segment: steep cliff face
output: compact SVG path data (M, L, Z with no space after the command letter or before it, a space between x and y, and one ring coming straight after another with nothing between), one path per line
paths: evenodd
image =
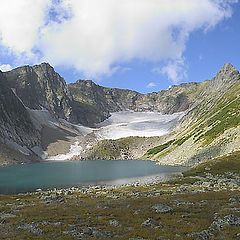
M197 99L196 97L201 90L202 86L202 83L188 83L186 84L182 84L177 86L173 86L169 89L140 96L136 101L133 110L138 111L155 111L160 112L166 114L171 114L177 112L185 111L189 109L195 102L196 104Z
M121 89L103 87L96 84L89 80L80 80L75 83L69 85L69 89L74 98L79 110L75 112L80 113L77 121L86 124L92 124L100 122L109 117L111 112L114 112L128 110L132 110L137 112L146 111L156 111L168 114L184 111L190 108L191 105L196 101L196 97L202 87L202 84L195 83L183 84L179 86L174 86L168 90L165 90L157 93L143 94L134 91ZM83 116L86 118L82 121Z
M94 123L98 123L104 120L110 116L110 112L115 112L128 109L131 109L135 98L140 94L136 92L128 90L116 89L107 88L97 85L93 81L89 80L80 80L75 83L68 85L69 89L72 94L75 101L74 113L77 114L77 119L75 119L75 122L79 122L85 125L93 125Z
M5 73L4 74L11 88L15 91L16 95L20 98L25 106L31 109L39 110L46 109L50 111L55 117L59 118L63 118L69 121L69 117L72 113L72 108L71 104L73 100L71 95L69 92L65 82L63 78L57 73L54 70L50 65L46 63L41 63L43 64L32 66L34 67L28 66L20 67Z
M7 84L7 80L2 72L0 72L0 142L9 144L13 143L30 148L34 146L39 145L39 141L40 137L39 133L34 127L32 123L29 115L26 109L22 103Z

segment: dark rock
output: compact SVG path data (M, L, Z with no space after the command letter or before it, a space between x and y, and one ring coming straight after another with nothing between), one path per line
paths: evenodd
M154 209L156 213L168 213L174 211L172 210L174 209L169 206L165 204L157 204L153 206L152 205L152 209Z
M41 200L43 200L45 204L59 203L63 203L65 200L63 196L59 195L54 193L55 194L52 194L44 196L41 197Z
M6 143L11 142L17 143L22 146L24 145L30 148L36 145L40 145L40 135L38 131L34 127L32 123L28 112L23 104L19 98L13 92L8 84L6 79L0 70L0 142Z
M119 222L115 219L109 221L109 225L116 227L120 226Z
M23 230L25 230L33 234L34 235L39 236L43 235L43 231L39 228L37 227L38 225L34 223L29 224L25 223L20 225L19 224L18 229Z
M208 230L204 230L198 233L193 233L191 236L195 237L199 240L209 240L211 236L210 232Z
M157 228L161 226L158 221L155 220L151 218L149 218L143 222L142 225L142 226L147 227Z
M82 235L94 236L92 237L99 238L111 238L112 236L113 235L109 232L99 230L94 227L87 227L85 228L84 228L82 233L84 234Z
M202 240L206 240L211 239L211 237L215 235L215 233L221 232L224 226L240 226L240 217L238 217L234 215L230 214L232 215L228 215L222 218L219 218L213 221L209 228L200 232L190 234L190 236L197 237L197 239Z
M17 68L5 73L4 74L9 84L16 94L21 100L28 108L37 110L46 109L56 118L63 118L69 121L69 117L72 113L72 109L71 104L73 100L71 95L68 89L65 81L59 74L54 71L53 67L46 63L41 63L43 64L32 66L25 66Z

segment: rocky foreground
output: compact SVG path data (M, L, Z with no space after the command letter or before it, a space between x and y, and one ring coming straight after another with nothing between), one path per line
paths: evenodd
M146 185L141 185L114 187L101 187L77 188L44 191L40 190L34 193L24 194L13 196L0 196L0 233L1 239L77 239L133 239L137 240L144 239L201 239L240 239L240 152L204 163L186 172L182 176L164 183L154 183Z

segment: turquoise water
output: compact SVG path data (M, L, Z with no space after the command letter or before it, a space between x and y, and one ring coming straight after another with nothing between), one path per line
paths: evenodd
M33 191L39 188L44 189L78 186L78 185L101 184L115 184L122 179L124 183L127 183L134 178L150 176L154 175L163 176L173 173L184 171L184 167L164 166L158 165L151 161L130 160L118 161L96 160L98 161L82 161L50 162L36 163L34 164L18 165L0 168L0 194L10 194Z

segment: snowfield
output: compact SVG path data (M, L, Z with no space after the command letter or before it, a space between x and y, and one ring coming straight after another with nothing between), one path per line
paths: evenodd
M110 118L99 124L97 124L98 129L94 131L96 136L101 139L116 139L128 137L133 136L145 137L160 136L164 135L170 132L177 124L184 115L184 112L168 115L164 115L160 113L154 112L141 112L124 111L112 113Z
M69 152L70 153L65 154L61 154L54 156L52 156L46 159L46 160L51 161L62 161L71 160L73 157L78 156L79 156L82 151L82 147L78 145L80 144L79 143L78 141L76 142L72 145L71 146Z
M164 135L170 132L179 122L185 113L183 112L173 114L169 115L164 115L160 113L154 112L143 112L123 111L121 112L116 112L111 114L111 117L101 123L96 125L96 128L91 128L79 125L75 125L71 124L71 128L72 127L76 128L84 140L86 136L91 133L92 142L97 139L97 141L108 139L114 139L112 140L134 136L145 137L160 136ZM54 156L50 156L45 160L58 161L62 161L69 160L76 156L80 156L84 148L91 148L92 143L90 142L82 146L77 139L70 147L69 152L65 154L61 154Z

